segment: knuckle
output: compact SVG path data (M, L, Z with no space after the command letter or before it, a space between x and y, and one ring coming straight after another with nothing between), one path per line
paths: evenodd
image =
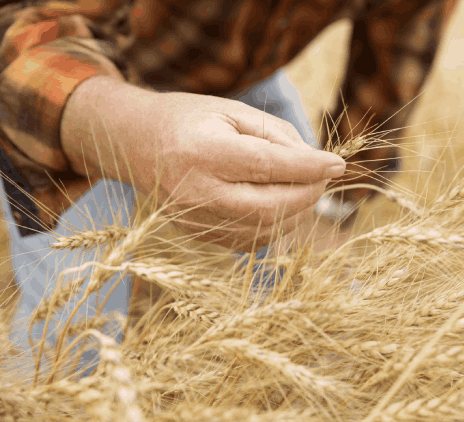
M250 176L250 181L256 183L270 183L272 176L272 163L268 154L266 150L261 148L262 149L257 150L254 157L250 162L249 170Z
M286 121L282 121L282 131L288 135L290 139L293 143L298 144L302 141L304 142L300 135L298 131L292 123Z

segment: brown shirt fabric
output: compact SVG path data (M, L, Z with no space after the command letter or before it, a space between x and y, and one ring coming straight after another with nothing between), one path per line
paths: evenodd
M371 126L386 122L380 130L388 131L402 126L413 107L409 103L419 91L432 65L445 18L450 13L456 0L241 0L163 0L105 0L82 0L76 3L62 1L13 3L0 8L0 162L2 169L32 196L58 215L90 188L89 181L73 173L61 147L59 131L61 117L68 97L81 82L95 75L106 75L159 90L170 90L228 97L238 90L262 80L290 61L323 29L332 22L345 16L354 22L350 45L350 59L342 89L344 104L340 100L334 116L341 114L345 105L348 109L337 130L341 142L360 132L364 126L360 122L369 120ZM368 173L364 177L371 182L371 172L377 171L377 184L383 184L397 165L397 151L393 143L391 147L363 152L353 157L353 168ZM15 213L23 235L51 229L57 220L43 209L38 208L11 184L6 183L7 192L16 197L26 211L20 209ZM349 191L348 200L359 200L366 191ZM69 198L61 193L57 186L68 192Z

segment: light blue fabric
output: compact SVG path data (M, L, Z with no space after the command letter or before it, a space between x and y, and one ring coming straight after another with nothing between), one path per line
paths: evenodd
M21 237L9 205L2 182L0 193L1 204L9 232L9 245L13 272L22 294L17 315L11 328L10 339L18 347L25 352L29 349L28 334L29 317L45 295L49 297L54 288L62 270L81 265L86 262L97 260L95 249L84 254L78 250L53 250L47 246L55 241L47 232ZM110 225L115 222L111 210L116 213L120 210L119 223L127 227L135 198L133 186L115 181L101 180L61 216L55 231L57 235L72 235L71 227L77 231L92 229L103 229L105 223ZM130 296L130 278L126 275L107 301L103 314L116 309L127 316ZM96 295L92 294L73 320L75 322L85 317L90 318L95 315L96 303ZM89 280L88 276L80 294L60 312L53 316L58 321L66 321L76 301L81 298ZM122 273L118 273L104 285L99 294L99 304L103 299L111 287ZM32 336L36 343L41 339L44 328L44 322L34 325ZM48 328L47 340L53 345L56 340L54 331L56 323L52 323ZM87 354L84 360L89 361L96 354ZM90 276L91 267L80 274ZM66 284L71 278L64 278L62 283ZM121 341L121 331L116 335ZM77 278L78 273L68 277Z
M296 128L300 135L306 143L316 148L317 139L312 129L307 115L302 104L302 99L294 86L289 80L284 70L280 69L269 78L254 86L246 89L236 94L234 94L232 98L261 110L265 110L269 114L287 121L291 123Z

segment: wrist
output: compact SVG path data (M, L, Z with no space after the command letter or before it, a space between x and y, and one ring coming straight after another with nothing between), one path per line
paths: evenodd
M72 169L77 173L84 176L98 176L130 183L129 169L127 163L132 168L135 151L135 141L142 136L148 136L145 132L147 118L153 119L152 112L155 92L148 91L111 77L97 76L88 79L78 86L69 98L64 110L61 122L61 143Z

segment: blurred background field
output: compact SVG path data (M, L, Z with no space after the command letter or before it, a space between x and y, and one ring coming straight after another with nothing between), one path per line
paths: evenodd
M464 2L459 0L453 13L450 17L440 45L433 69L419 96L414 113L409 121L401 143L404 147L401 151L402 161L400 171L392 181L391 188L418 195L424 200L434 199L443 185L447 185L455 176L458 169L464 165L464 122L463 118L464 104ZM292 80L301 91L314 133L318 132L321 122L322 110L331 110L338 94L344 73L344 69L348 56L348 45L351 26L349 21L341 21L328 28L289 66L289 72ZM357 221L358 225L366 220L375 221L376 226L385 225L398 208L381 195L361 208Z
M401 143L408 146L402 150L402 166L391 187L406 192L415 193L425 200L434 198L442 187L454 178L458 169L464 164L464 121L462 115L464 96L464 0L459 0L456 8L448 23L432 72L423 89L423 93L417 100L417 106L405 134L406 139ZM339 21L329 27L312 42L305 51L288 66L290 78L301 92L314 132L318 132L323 111L331 109L341 84L348 52L347 48L351 27L349 21ZM386 224L391 217L397 214L398 208L381 195L360 210L357 223L366 223L357 229L365 231L375 223L377 227ZM8 239L4 224L0 221L0 278L5 286L13 279L9 260ZM175 230L167 229L166 235L173 239L176 235ZM4 297L10 295L8 290Z

